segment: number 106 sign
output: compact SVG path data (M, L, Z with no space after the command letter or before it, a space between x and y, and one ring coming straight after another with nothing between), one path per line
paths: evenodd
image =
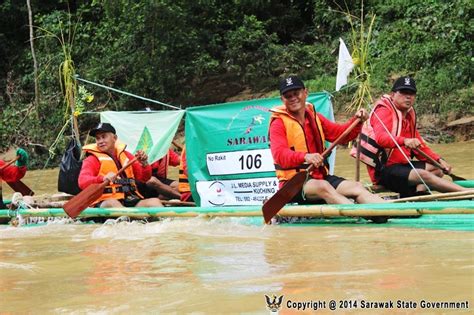
M262 149L258 150L251 150L227 152L215 153L210 153L206 155L206 160L208 169L210 175L227 175L249 173L270 172L275 171L270 149Z

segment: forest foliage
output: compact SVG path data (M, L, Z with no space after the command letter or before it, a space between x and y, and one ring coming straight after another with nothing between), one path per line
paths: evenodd
M64 60L64 45L70 53L76 75L85 79L166 103L184 107L221 102L245 89L257 92L276 90L278 78L287 74L297 74L307 81L312 91L327 90L334 95L335 103L347 101L356 89L350 85L343 92L334 93L339 37L343 38L352 52L347 12L360 17L361 13L375 15L368 59L372 95L376 97L389 89L395 77L408 74L416 78L418 87L417 112L458 118L473 112L472 62L473 4L471 0L444 1L438 0L362 0L351 1L329 0L144 0L140 1L130 0L31 0L35 30L34 46L39 67L39 104L34 103L34 71L29 39L27 1L5 0L0 5L0 151L12 145L50 148L68 117L58 69ZM94 101L85 104L85 111L117 110L164 109L158 105L146 102L79 82L81 90L94 95ZM84 114L79 117L80 129L84 133L97 120L97 116Z

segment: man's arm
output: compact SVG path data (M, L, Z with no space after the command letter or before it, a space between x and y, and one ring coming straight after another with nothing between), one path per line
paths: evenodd
M419 133L418 130L416 130L415 137L419 140L421 144L419 148L418 149L422 151L435 160L438 161L440 160L440 156L434 152L428 147ZM420 154L415 150L413 150L417 159L421 161L427 161L427 159Z
M152 171L150 164L146 163L146 166L143 166L142 163L137 161L137 162L133 163L132 166L134 176L136 181L146 182L150 179ZM125 152L129 160L131 160L135 158L135 156L128 152Z
M168 155L169 153L169 165L174 167L179 166L181 157L180 156L180 155L175 152L176 151L170 149Z
M78 180L79 187L83 190L87 187L92 184L98 183L102 183L104 181L104 177L99 175L100 163L98 159L95 156L91 155L84 159L81 170Z

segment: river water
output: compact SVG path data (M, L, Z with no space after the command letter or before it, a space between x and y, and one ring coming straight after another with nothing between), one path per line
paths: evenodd
M60 221L47 225L24 227L0 226L0 313L200 313L221 314L225 313L268 314L265 295L283 297L280 313L331 313L334 305L337 312L372 313L471 313L474 306L474 238L473 232L396 227L390 225L346 224L285 226L279 225L263 227L250 219L209 219L193 218L148 223L111 221L106 224L64 224ZM474 178L472 169L474 142L432 146L455 166L454 173L467 178ZM30 171L24 181L39 194L55 190L57 170ZM347 150L338 150L336 174L354 179L354 162L347 158ZM469 308L453 309L447 304L432 304L435 302L468 303ZM372 302L386 302L387 309L379 309Z

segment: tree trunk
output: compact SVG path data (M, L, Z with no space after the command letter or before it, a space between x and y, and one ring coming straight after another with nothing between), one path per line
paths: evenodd
M39 100L39 94L38 73L38 68L34 47L34 42L33 21L32 12L31 7L30 0L26 0L28 9L29 28L30 42L31 51L33 60L34 70L34 79L35 99L34 101L35 105L37 114L38 114Z

